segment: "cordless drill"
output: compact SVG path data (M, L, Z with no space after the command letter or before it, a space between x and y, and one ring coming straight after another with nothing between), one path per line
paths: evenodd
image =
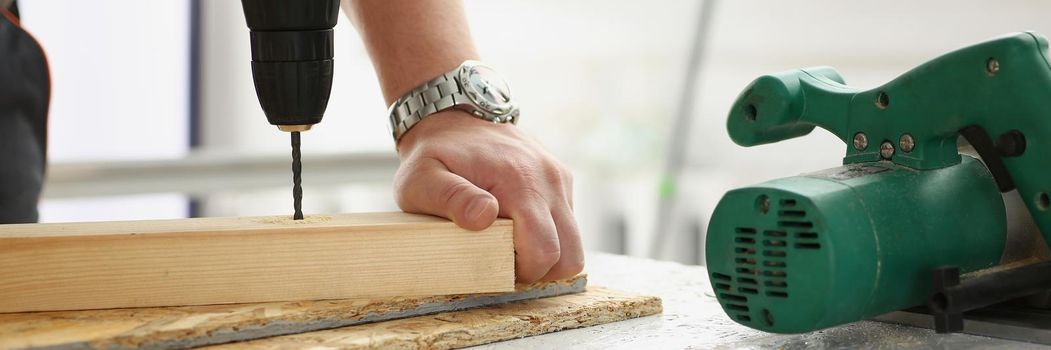
M338 18L339 0L241 0L250 33L253 77L257 95L261 106L270 124L277 126L279 130L291 133L293 182L294 220L303 219L302 206L300 134L321 121L329 99L333 74L333 30Z

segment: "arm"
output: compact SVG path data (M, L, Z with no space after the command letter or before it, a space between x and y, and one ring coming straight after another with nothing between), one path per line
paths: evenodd
M582 271L584 260L580 238L572 210L572 179L565 167L513 125L492 123L475 118L460 110L446 110L424 119L403 136L397 147L401 163L394 180L397 203L404 211L447 217L466 229L481 229L490 225L498 216L513 218L515 227L516 275L523 282L567 277ZM343 8L357 28L372 59L388 105L414 87L456 67L465 60L478 58L465 18L462 3L458 0L343 0Z

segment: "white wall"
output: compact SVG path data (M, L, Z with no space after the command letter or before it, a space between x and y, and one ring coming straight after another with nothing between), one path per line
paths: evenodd
M483 58L509 77L513 91L523 104L522 127L542 142L576 171L576 211L589 248L611 247L609 223L623 213L631 238L630 253L646 253L652 231L658 182L684 72L687 52L700 2L692 0L668 0L657 2L594 0L468 0L468 15ZM725 116L731 102L744 86L758 75L801 67L828 65L838 68L850 85L874 87L939 54L1009 32L1031 29L1051 34L1051 2L1021 0L981 2L887 0L879 2L724 0L717 5L688 151L688 174L683 180L681 215L675 219L678 242L688 242L683 225L696 218L705 220L724 191L770 179L838 165L845 146L823 130L801 139L752 148L736 147L725 134ZM179 72L165 46L179 41L180 26L175 18L186 2L62 2L59 8L84 7L76 13L100 13L97 17L34 10L31 4L59 4L54 0L34 0L23 6L28 25L49 40L70 42L105 41L106 53L90 50L65 53L73 71L105 71L115 75L101 80L82 76L79 90L102 95L100 100L77 101L56 89L52 139L73 137L90 126L80 124L63 132L58 113L87 113L124 120L101 128L114 144L153 144L167 139L148 132L179 128L174 124L148 125L132 122L147 114L180 114L178 106L157 102L138 104L132 109L127 98L113 100L115 87L133 87L141 100L170 95ZM336 78L328 114L318 128L304 135L306 206L315 212L385 210L394 209L388 186L351 186L329 189L310 187L309 156L318 152L392 151L385 124L385 108L367 56L347 20L341 17L336 33ZM202 0L205 48L205 145L212 151L288 153L288 137L266 123L251 86L247 32L238 0ZM209 200L208 215L241 215L287 213L287 188L247 193L220 194ZM145 34L130 34L105 22L131 21L116 15L123 8L168 15L149 16L133 28ZM116 52L134 46L154 63L132 70L120 69L128 59ZM101 146L79 150L78 157L140 156ZM682 260L692 248L679 243L680 251L667 251L667 256ZM52 159L67 160L73 155L56 147ZM156 157L177 156L181 150L156 151ZM101 4L114 13L95 10ZM121 60L99 60L120 55Z
M52 85L49 122L48 155L51 162L172 158L181 157L188 151L189 3L185 1L146 1L124 0L88 1L34 0L19 2L23 25L36 37L48 55ZM129 196L89 200L46 200L41 203L41 221L66 221L182 217L186 215L186 199L180 194L159 194L155 195Z

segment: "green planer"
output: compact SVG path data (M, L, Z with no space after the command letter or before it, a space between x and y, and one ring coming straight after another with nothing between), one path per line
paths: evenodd
M875 89L862 90L849 87L835 70L827 67L800 69L758 77L739 95L728 116L727 127L733 142L743 146L761 145L806 135L818 125L839 137L847 145L842 167L767 182L727 192L715 208L705 240L709 279L721 307L732 320L749 327L775 333L803 333L870 318L899 310L924 308L939 332L962 331L964 312L1047 291L1051 286L1051 264L1047 259L1047 241L1051 241L1051 78L1047 39L1029 32L1008 35L943 55ZM1014 234L1017 216L1029 222L1030 230Z

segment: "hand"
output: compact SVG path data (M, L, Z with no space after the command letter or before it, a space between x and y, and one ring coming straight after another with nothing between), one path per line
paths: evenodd
M570 172L556 159L527 137L515 126L484 121L459 110L447 110L432 115L417 124L401 138L398 151L402 162L393 180L397 203L403 211L447 217L464 229L481 230L492 224L498 216L513 218L516 273L519 282L532 282L540 279L551 280L573 276L583 269L584 260L581 241L572 210L572 178Z

